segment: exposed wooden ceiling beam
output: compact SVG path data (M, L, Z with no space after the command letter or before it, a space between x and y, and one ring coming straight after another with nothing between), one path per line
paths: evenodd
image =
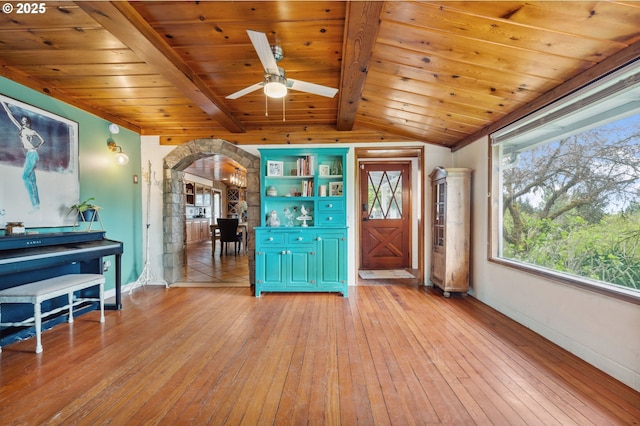
M223 103L200 78L151 27L128 2L100 2L88 1L75 3L144 61L167 79L188 98L230 131L236 133L245 131L243 124L236 118L232 114Z
M177 132L173 134L160 133L160 145L179 145L195 139L216 138L222 139L238 145L272 145L277 144L281 145L288 144L294 145L298 144L347 143L377 143L412 142L416 139L388 133L382 130L366 129L357 129L347 132L338 131L331 125L317 125L294 128L282 128L278 126L271 126L265 129L251 129L243 134L217 131L205 132Z
M384 2L378 1L356 1L348 3L346 15L341 78L339 96L339 102L337 118L337 129L341 131L350 131L354 126L356 115L361 98L367 75L369 61L377 35L380 21L380 15Z

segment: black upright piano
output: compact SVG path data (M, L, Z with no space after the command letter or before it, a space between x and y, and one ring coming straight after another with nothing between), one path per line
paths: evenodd
M121 309L121 256L123 252L123 243L105 238L105 231L89 231L87 232L59 232L5 236L0 236L0 290L23 284L67 274L80 273L103 273L103 257L115 256L115 304L105 303L105 309ZM2 306L2 322L16 322L33 315L33 307L21 304L11 304ZM0 333L0 344L4 345L28 334L28 330L20 330L2 329ZM43 311L64 305L65 300L53 300L43 302ZM59 322L55 318L50 321ZM43 328L47 324L43 320ZM48 302L52 306L45 306Z

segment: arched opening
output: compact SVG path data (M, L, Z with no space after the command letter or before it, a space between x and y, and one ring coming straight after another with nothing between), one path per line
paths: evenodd
M249 235L253 234L254 227L259 226L260 202L259 189L260 185L259 176L259 158L252 154L222 139L197 139L181 145L165 156L163 167L164 176L163 197L163 255L164 279L170 284L180 280L182 276L182 267L184 260L185 206L184 185L184 170L196 160L217 154L224 155L241 164L247 171L247 183L246 194L248 207L247 212L247 219ZM248 257L250 284L254 285L255 275L255 242L253 238L249 238L248 245Z

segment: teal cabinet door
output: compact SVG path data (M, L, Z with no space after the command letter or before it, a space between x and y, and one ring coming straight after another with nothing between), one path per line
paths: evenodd
M263 256L265 260L264 275L264 285L283 285L285 282L285 271L283 263L287 260L282 253L284 251L277 249L270 250L265 250Z
M314 278L315 272L315 257L312 246L308 248L298 248L295 250L288 251L287 257L289 274L288 287L293 288L307 289L310 287L315 287L315 282Z
M285 288L285 268L283 264L284 258L282 254L283 249L270 247L266 249L257 250L255 259L256 265L255 290L255 295L259 297L262 291L266 291L272 289Z
M317 276L317 284L319 288L324 289L341 291L346 298L348 290L347 279L347 265L346 258L347 242L346 231L331 232L329 231L317 235L316 239L317 243L318 255L317 263L318 267Z

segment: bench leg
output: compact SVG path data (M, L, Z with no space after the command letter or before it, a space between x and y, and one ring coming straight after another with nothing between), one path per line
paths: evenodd
M72 323L74 322L73 313L73 292L69 292L71 293L68 293L68 298L69 312L68 323Z
M100 322L103 323L105 322L104 311L104 285L102 282L99 286L100 310Z
M41 342L41 306L39 301L34 304L34 317L36 336L36 348L35 353L42 353L43 349Z

